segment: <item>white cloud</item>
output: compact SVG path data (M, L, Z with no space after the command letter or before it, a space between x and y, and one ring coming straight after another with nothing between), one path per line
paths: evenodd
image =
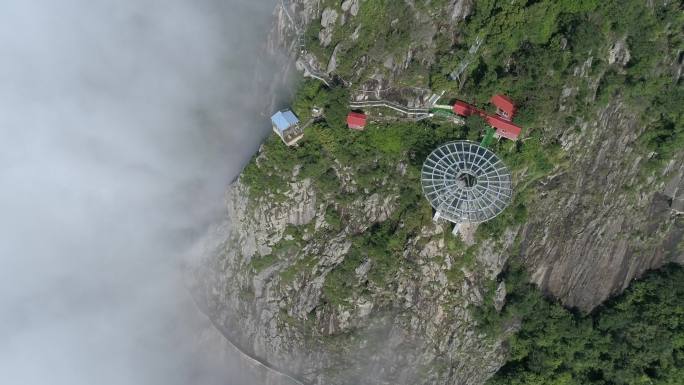
M10 0L0 4L0 176L0 368L4 383L27 385L40 384L180 384L210 381L194 376L206 369L192 351L192 320L185 317L189 307L177 274L177 262L197 234L222 211L222 191L269 131L268 120L259 114L271 96L253 84L257 56L265 42L275 1L165 0ZM261 63L266 74L277 71Z

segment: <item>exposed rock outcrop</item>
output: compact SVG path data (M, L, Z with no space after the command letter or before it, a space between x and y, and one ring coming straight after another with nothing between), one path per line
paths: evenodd
M614 64L616 63L622 66L627 65L631 58L631 54L627 46L626 40L624 38L616 41L610 48L608 54L608 64Z
M398 196L378 194L337 207L348 220L339 232L331 231L330 223L318 223L325 215L328 199L320 199L308 180L297 181L295 176L281 198L255 195L239 181L232 187L227 199L230 217L240 219L219 231L224 241L210 252L204 264L195 271L194 292L207 312L225 335L245 352L307 383L316 384L480 384L503 363L505 352L501 340L488 340L478 333L470 309L471 304L482 304L485 277L469 270L462 271L464 279L455 285L446 275L454 259L441 238L445 229L440 225L429 225L407 245L403 256L416 267L399 271L395 283L352 298L347 303L352 305L331 304L324 299L323 288L327 275L348 257L352 237L374 224L385 222L395 209ZM365 258L355 267L354 274L360 282L366 281L374 264ZM293 237L289 232L292 225L305 229L304 234ZM255 267L270 256L276 256L269 266ZM287 242L296 242L297 237L308 239L290 248ZM444 255L445 263L435 263L434 257ZM449 371L441 365L449 362Z
M350 16L355 16L358 14L359 8L359 0L346 0L341 3L341 8L344 12L348 12L352 15Z
M450 5L451 19L453 21L458 21L466 19L472 12L473 4L472 0L453 0L451 6Z
M674 247L682 238L683 232L664 192L669 178L680 179L676 170L667 170L660 176L643 177L641 165L646 160L635 153L635 141L643 129L638 120L621 102L615 101L600 111L595 121L582 123L580 132L570 131L561 136L561 142L569 157L567 171L547 177L540 188L537 207L523 231L522 255L531 269L533 281L549 294L558 298L567 306L589 311L611 296L623 291L634 278L638 277L647 270L657 268L670 261L682 260L683 251ZM682 154L672 163L682 165Z
M331 43L332 37L334 31L334 27L338 17L338 13L334 9L326 8L323 12L321 18L321 29L319 33L319 40L323 47L327 47Z

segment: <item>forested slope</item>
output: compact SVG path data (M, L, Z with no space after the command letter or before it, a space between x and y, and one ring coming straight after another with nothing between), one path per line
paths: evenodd
M607 302L589 315L574 313L542 297L535 288L518 281L502 314L482 314L484 327L500 328L508 322L521 322L521 328L510 340L508 361L488 383L493 385L544 384L594 384L617 385L654 384L680 385L684 379L684 270L681 266L671 265L658 272L649 273L644 279L634 283L621 295Z

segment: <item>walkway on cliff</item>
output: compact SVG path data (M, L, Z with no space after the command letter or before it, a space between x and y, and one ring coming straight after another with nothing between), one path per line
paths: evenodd
M280 0L280 7L294 30L296 38L293 45L296 44L299 48L299 52L297 62L302 68L305 77L308 76L323 82L327 87L331 87L332 80L338 80L346 86L351 86L352 83L344 79L337 74L327 73L316 68L310 63L304 59L307 53L305 35L305 31L301 30L293 17L290 13L289 6L291 6L292 2L291 0Z
M242 360L256 370L262 370L266 374L273 376L273 378L278 380L278 385L310 385L294 377L294 374L288 374L272 365L264 359L248 353L234 342L229 337L216 323L213 318L209 316L199 304L196 299L191 290L187 289L189 295L197 310L206 317L216 330L222 335L229 346L236 352L237 352Z
M351 101L349 105L351 109L359 108L363 108L382 107L389 108L404 114L410 117L413 117L419 120L425 118L429 116L429 109L425 108L411 108L401 105L397 103L386 100L373 100L369 101Z
M305 78L307 75L324 83L329 88L331 80L328 76L328 74L324 73L313 68L307 61L301 58L296 63L300 63L304 71Z

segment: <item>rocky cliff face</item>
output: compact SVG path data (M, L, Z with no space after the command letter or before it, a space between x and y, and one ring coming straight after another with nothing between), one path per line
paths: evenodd
M522 231L523 242L521 254L530 268L533 281L548 293L560 299L567 306L590 311L609 297L623 291L633 279L650 269L657 268L668 262L684 263L684 251L680 247L684 230L684 223L671 204L677 185L680 191L684 185L682 155L678 156L656 175L646 177L640 172L646 159L641 155L635 154L635 141L643 129L638 120L620 101L614 101L600 111L595 120L580 123L580 131L569 130L560 137L569 159L567 168L547 178L541 183L536 208Z
M426 1L427 6L417 7L414 1L408 1L390 15L388 20L380 19L364 21L359 13L364 0L326 1L314 0L285 0L276 9L274 28L271 35L271 45L290 51L296 59L298 68L307 77L330 79L334 76L351 88L354 100L388 100L411 107L422 106L431 95L428 85L429 79L425 70L436 61L436 47L434 38L437 33L450 33L453 27L469 16L473 9L473 2L469 0L450 0L446 6L433 6ZM398 42L395 47L389 47L379 38L372 41L366 52L360 52L352 45L370 37L369 24L388 22L397 33L410 27L411 37ZM340 68L340 57L344 57L344 69ZM407 72L417 74L407 79ZM318 47L313 51L309 49L313 46ZM396 8L392 5L388 10Z
M409 240L400 255L411 265L403 267L381 287L368 278L377 267L371 259L362 256L350 265L350 276L363 290L344 293L335 301L323 286L345 259L355 259L352 243L369 227L386 222L396 211L402 171L400 167L396 172L397 182L387 182L385 192L343 203L337 202L313 188L311 180L293 173L280 191L266 195L255 194L239 181L232 187L227 198L230 217L234 222L218 231L222 242L211 252L206 264L197 270L194 291L202 306L228 338L248 354L300 379L305 384L480 384L500 367L506 355L500 339L489 339L476 330L470 307L482 303L488 276L476 272L485 269L453 266L462 255L449 251L444 238L449 229L445 224L431 224L423 228L421 234ZM345 218L340 226L326 214L333 208ZM496 264L497 256L490 250L478 257ZM357 183L352 175L347 181L349 188ZM264 161L269 153L263 152L257 159Z
M635 279L648 270L658 268L669 262L684 263L682 240L684 233L684 221L677 207L677 199L684 186L684 151L680 148L667 163L648 171L650 160L658 155L655 151L649 153L639 146L639 139L659 114L649 114L644 107L626 103L621 97L613 98L587 118L577 118L574 109L579 108L566 100L574 98L580 83L590 90L585 102L596 103L597 89L609 70L623 72L632 58L625 37L616 37L612 43L604 45L601 50L576 66L561 94L557 110L575 117L574 122L549 128L549 136L558 138L567 158L565 164L540 183L531 218L522 230L522 247L521 256L529 268L532 280L547 293L561 300L564 305L589 312L608 298L621 292ZM666 81L678 82L681 58L673 52L664 54L654 65L652 76L662 72ZM596 70L595 61L607 62L609 67Z

